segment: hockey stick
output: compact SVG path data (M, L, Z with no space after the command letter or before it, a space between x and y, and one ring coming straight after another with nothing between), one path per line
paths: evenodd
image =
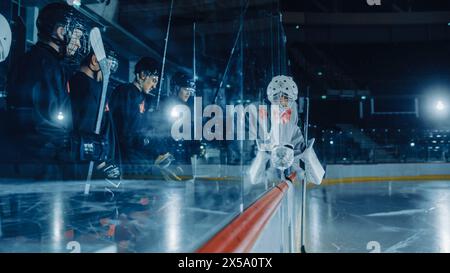
M96 27L91 30L90 35L90 42L93 49L95 55L99 63L102 74L103 81L102 84L102 90L100 102L100 106L98 110L96 122L95 133L100 134L101 127L106 101L106 96L109 82L110 74L110 69L106 55L100 31L97 27ZM84 194L87 195L89 194L90 185L89 181L91 181L93 172L94 165L94 161L90 161L89 168L87 180L85 187Z
M167 26L165 41L163 57L161 72L161 79L159 85L158 95L157 98L156 109L159 109L161 94L164 78L165 66L167 53L167 49L169 38L170 31L172 19L173 9L174 0L172 0L171 3L169 13L168 25Z
M306 177L306 163L305 166L305 176L303 180L302 181L302 191L301 195L302 199L301 212L301 247L300 252L302 253L306 253L305 241L305 237L306 233L305 231L306 223L305 225L306 213L306 188L307 184ZM307 147L308 145L308 138L309 116L309 86L307 87L306 102L306 114L304 128L304 137L306 144Z

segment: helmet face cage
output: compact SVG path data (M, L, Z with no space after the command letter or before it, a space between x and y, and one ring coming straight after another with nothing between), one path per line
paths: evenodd
M196 90L195 88L189 87L181 87L180 89L181 91L181 88L185 88L183 89L186 90L189 94L191 96L195 96Z
M188 91L190 96L195 96L196 90L196 85L194 81L192 80L188 80L184 86L180 86L180 88L184 88L187 92Z
M119 62L117 58L115 56L109 55L107 56L109 57L107 57L110 68L110 71L112 74L117 72L119 66Z
M196 89L194 88L187 88L185 89L189 92L190 96L195 96L196 92Z
M90 47L89 34L85 25L81 18L80 18L72 14L68 18L67 23L63 26L65 30L65 38L66 52L66 56L71 62L79 64L90 52Z
M143 74L144 72L146 78L152 78L151 81L157 85L159 82L159 71L157 70L153 71L143 71Z
M154 71L150 71L148 70L144 71L145 76L149 77L153 76L155 77L159 77L160 75L159 70L155 69Z
M187 82L183 84L177 83L175 85L175 95L176 95L183 89L188 92L190 96L195 96L196 92L196 86L194 81L192 80L188 80Z
M110 69L110 73L112 74L116 73L119 67L119 62L118 57L115 51L112 50L109 46L105 46L105 48L108 64Z
M282 109L287 108L292 108L293 104L294 104L295 100L294 98L285 93L277 93L273 95L271 99L268 99L274 104L279 105ZM287 104L288 105L282 105L281 101L282 97L286 99L288 101Z

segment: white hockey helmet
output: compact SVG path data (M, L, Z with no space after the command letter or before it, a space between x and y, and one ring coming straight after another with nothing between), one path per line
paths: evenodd
M280 98L282 95L286 96L289 100L289 105L291 105L297 100L298 96L298 89L296 84L291 77L280 75L281 76L276 76L272 79L267 88L267 94L269 101L273 104L279 104Z
M0 62L1 62L5 61L9 54L12 40L11 28L6 18L1 14L0 15Z

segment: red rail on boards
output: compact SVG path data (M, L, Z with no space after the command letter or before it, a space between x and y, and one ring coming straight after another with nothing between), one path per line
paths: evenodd
M275 213L280 204L280 203L288 189L288 184L285 181L273 189L247 209L223 229L219 232L209 241L196 251L198 253L245 253L250 251L261 233L273 214Z

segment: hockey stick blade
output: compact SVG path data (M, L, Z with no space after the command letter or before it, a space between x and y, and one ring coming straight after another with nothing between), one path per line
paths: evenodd
M91 30L90 35L90 43L92 47L98 61L100 62L104 59L106 59L106 55L102 39L100 30L96 27L95 27Z

